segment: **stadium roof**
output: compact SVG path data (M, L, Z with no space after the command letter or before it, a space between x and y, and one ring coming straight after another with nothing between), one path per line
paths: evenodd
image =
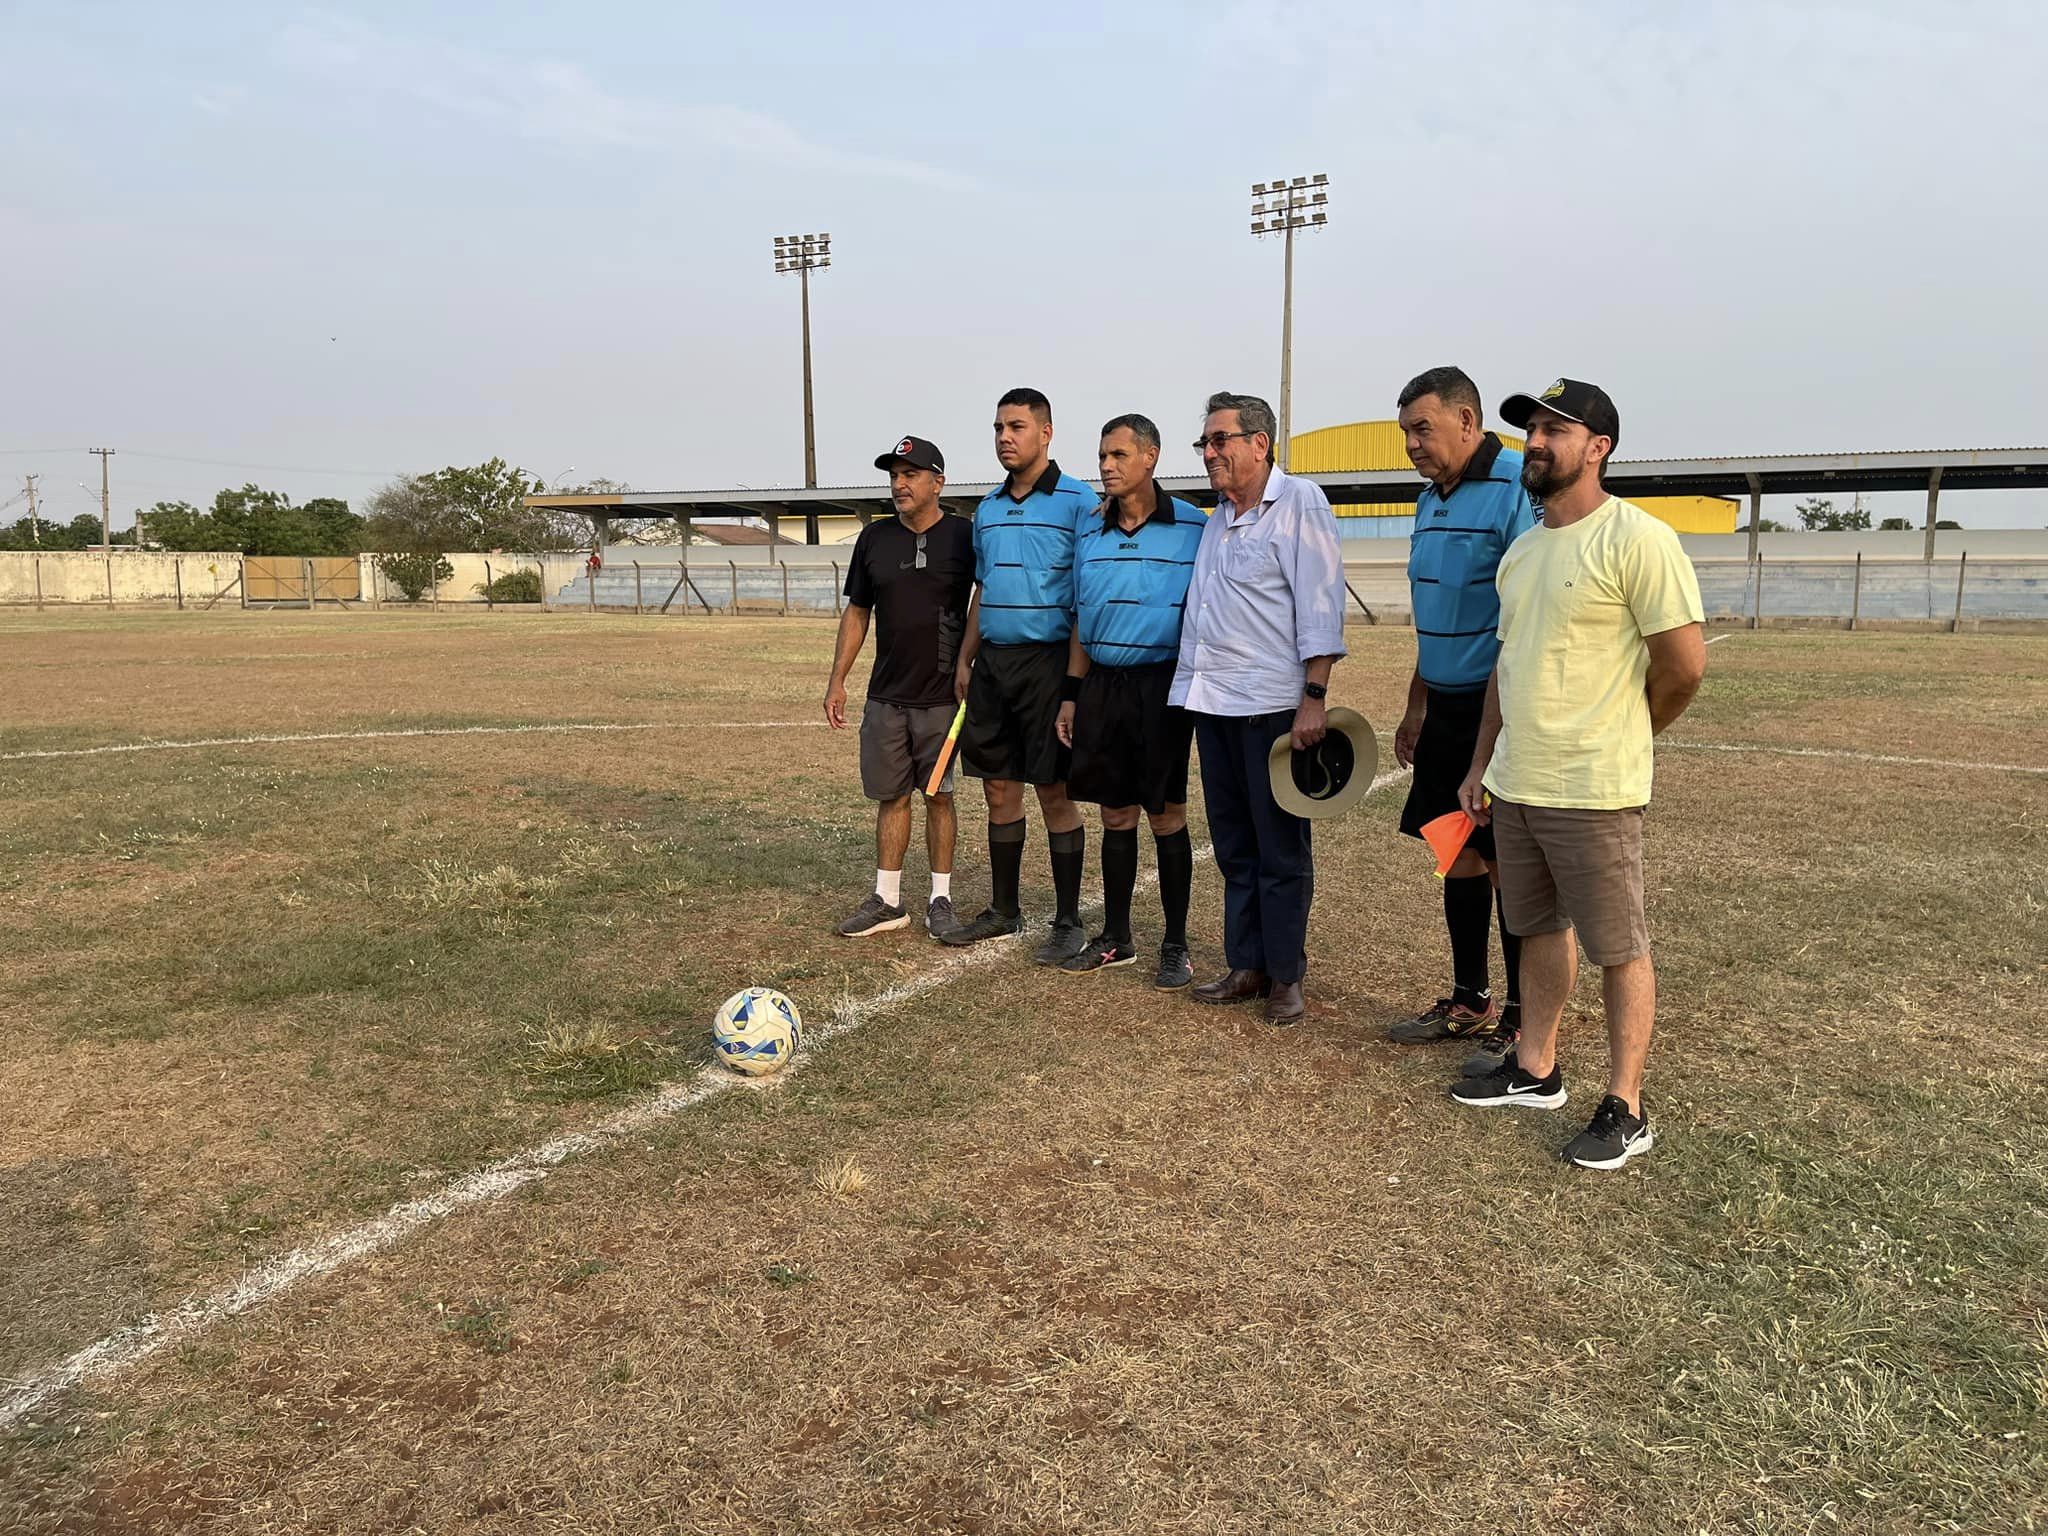
M1874 452L1615 461L1604 479L1620 495L1799 495L1885 491L2048 488L2048 447ZM631 492L528 496L527 505L609 517L806 517L836 514L873 515L888 496L884 485L825 488L733 489L687 492ZM1312 472L1304 477L1319 483L1334 503L1385 504L1413 501L1420 484L1413 470ZM1215 497L1205 476L1159 477L1166 490L1199 504L1213 505ZM970 510L997 482L949 482L942 500L953 510Z

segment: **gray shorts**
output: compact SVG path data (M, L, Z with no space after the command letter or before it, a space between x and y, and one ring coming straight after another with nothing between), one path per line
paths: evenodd
M926 787L958 707L950 704L915 708L869 698L861 720L859 757L864 796L877 801L894 800ZM958 768L958 753L954 753L939 790L949 795L953 790Z
M1519 804L1494 798L1492 815L1505 925L1513 934L1524 937L1576 928L1588 959L1597 966L1621 965L1651 952L1645 915L1642 855L1644 807L1610 810L1554 808Z

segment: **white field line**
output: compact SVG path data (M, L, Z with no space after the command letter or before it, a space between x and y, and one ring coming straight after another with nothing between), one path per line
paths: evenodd
M2030 775L2048 775L2048 766L1973 760L1949 760L1882 754L1846 749L1787 747L1756 744L1668 741L1659 744L1661 749L1843 760L1891 766L1908 766L2015 773Z
M1740 632L1736 631L1727 631L1711 637L1704 641L1705 645L1710 646L1731 637Z
M248 1269L239 1279L185 1300L167 1314L154 1315L108 1335L43 1371L11 1382L0 1396L0 1432L7 1431L56 1395L80 1383L118 1375L159 1352L268 1302L299 1282L330 1274L357 1260L391 1248L430 1223L476 1205L495 1201L541 1178L572 1157L598 1152L700 1103L754 1083L712 1066L598 1122L591 1128L557 1137L449 1182L430 1195L395 1205L380 1216ZM923 973L864 999L838 1003L829 1021L808 1031L810 1045L825 1043L969 973L1008 959L1032 931L1029 926L1015 938L959 951ZM1376 777L1367 793L1373 793L1409 775L1404 768ZM1213 848L1205 843L1194 850L1196 859L1210 858ZM1155 870L1141 884L1157 883Z
M698 729L726 730L824 727L823 720L808 719L797 721L696 721L605 723L562 723L434 728L413 728L319 733L258 735L235 737L142 742L69 749L30 750L0 753L0 761L83 757L101 755L270 744L495 735L641 732Z

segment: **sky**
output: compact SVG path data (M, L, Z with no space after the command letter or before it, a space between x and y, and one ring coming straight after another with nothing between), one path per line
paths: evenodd
M252 481L292 495L362 498L391 476L502 456L553 483L604 477L654 491L802 483L798 285L772 270L773 234L829 230L835 263L812 284L820 483L874 484L873 456L910 432L939 442L958 481L995 477L988 421L1003 389L1030 384L1054 400L1057 456L1091 475L1095 427L1131 409L1162 424L1165 473L1193 474L1201 401L1214 388L1278 396L1281 249L1248 233L1252 182L1327 172L1331 222L1297 246L1293 428L1388 416L1407 377L1447 361L1468 369L1489 403L1564 374L1605 384L1623 416L1622 457L2048 444L2048 43L2031 0L1494 4L1368 5L1355 0L870 7L685 3L141 4L0 0L0 274L0 504L35 472L51 516L97 510L98 447L111 446L116 527L137 507ZM1940 510L1972 526L2048 526L2048 493L1952 494Z

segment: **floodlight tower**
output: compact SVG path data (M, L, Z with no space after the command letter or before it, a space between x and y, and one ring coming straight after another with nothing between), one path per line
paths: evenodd
M1323 227L1327 224L1327 174L1254 183L1251 231L1255 236L1282 234L1285 246L1281 375L1275 454L1279 468L1286 470L1289 455L1291 400L1291 359L1294 240L1296 231Z
M817 486L811 352L810 312L808 282L811 271L830 267L830 233L774 236L773 247L776 273L799 273L802 286L802 367L806 489Z

